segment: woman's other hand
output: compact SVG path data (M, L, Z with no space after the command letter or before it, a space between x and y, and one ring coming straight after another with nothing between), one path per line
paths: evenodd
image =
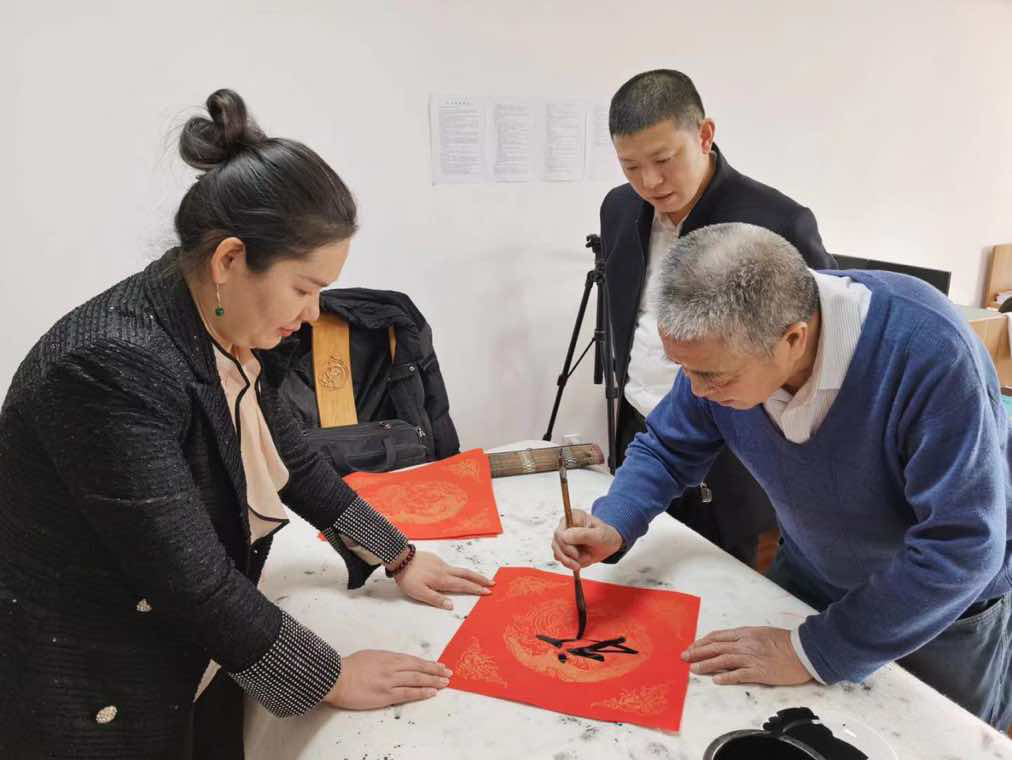
M396 575L395 579L402 592L409 597L424 603L449 610L453 608L453 603L444 593L487 595L495 582L474 571L449 565L434 553L418 551L407 567Z
M377 650L362 650L342 658L341 673L335 685L323 700L332 707L353 710L364 710L431 698L449 683L451 672L444 664L394 652Z

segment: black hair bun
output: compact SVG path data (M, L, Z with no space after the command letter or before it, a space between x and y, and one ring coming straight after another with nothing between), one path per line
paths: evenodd
M180 139L180 154L187 164L197 169L208 171L222 165L245 148L257 145L265 140L265 136L253 119L249 117L244 101L234 90L220 89L211 94L205 103L211 119L199 116L190 118L183 127Z

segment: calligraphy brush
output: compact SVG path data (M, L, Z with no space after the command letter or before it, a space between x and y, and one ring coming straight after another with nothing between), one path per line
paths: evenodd
M578 617L578 624L577 641L583 638L587 624L587 615L586 604L579 569L573 570ZM563 449L560 453L559 460L559 472L566 525L568 529L574 527L568 484L567 468Z

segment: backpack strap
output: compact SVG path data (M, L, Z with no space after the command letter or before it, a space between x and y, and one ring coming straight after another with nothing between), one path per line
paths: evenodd
M350 342L350 329L346 321L333 313L321 313L320 317L312 326L312 347L315 387L321 427L325 428L344 425L352 425L358 422L351 371Z
M320 318L312 326L312 350L315 385L321 428L358 424L351 370L350 341L350 327L344 319L334 313L321 313ZM391 361L395 357L397 340L394 326L390 325L387 330Z

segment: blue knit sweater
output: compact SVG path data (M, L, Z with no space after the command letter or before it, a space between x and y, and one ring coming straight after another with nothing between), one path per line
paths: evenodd
M849 271L845 274L873 291L869 311L841 390L822 424L803 445L789 442L760 405L741 412L694 397L684 373L680 373L671 391L647 418L647 431L634 439L608 493L594 504L593 514L617 528L629 546L647 531L648 523L687 487L700 483L721 445L728 445L768 493L777 514L790 560L832 602L824 612L808 617L798 631L806 653L823 681L861 680L881 666L914 651L941 633L973 602L1002 595L1012 587L1012 487L1008 446L1009 427L994 368L984 348L946 298L929 286L900 274Z

